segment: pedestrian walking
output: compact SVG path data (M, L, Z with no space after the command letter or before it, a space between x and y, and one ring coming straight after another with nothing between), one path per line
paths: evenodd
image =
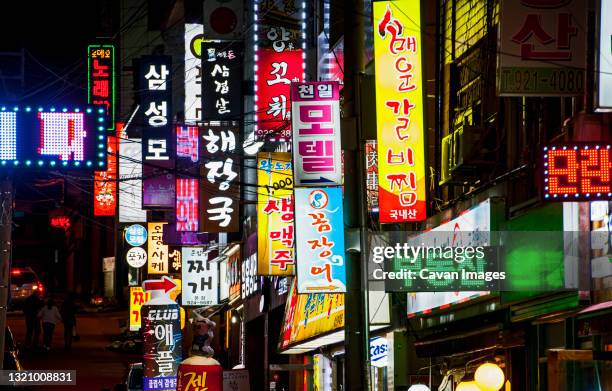
M76 326L76 305L74 299L74 295L69 292L68 296L64 302L61 307L61 315L64 326L64 346L67 351L71 349L74 333Z
M43 348L48 351L51 347L53 334L56 324L62 320L59 310L55 305L53 299L49 298L45 306L39 311L38 316L42 322L43 336Z
M38 346L40 333L40 319L38 318L38 314L43 304L38 292L34 290L31 295L25 300L24 307L24 313L26 325L26 337L25 346L29 348L35 348Z

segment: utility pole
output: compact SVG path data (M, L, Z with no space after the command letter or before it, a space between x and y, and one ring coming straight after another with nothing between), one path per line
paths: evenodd
M344 4L344 53L345 59L344 68L343 107L344 113L342 135L342 143L345 154L344 197L344 213L347 232L353 238L359 235L359 251L346 251L347 289L345 296L345 350L346 362L345 378L347 391L370 391L369 336L369 316L367 294L367 232L365 226L366 219L365 202L364 160L359 93L360 80L365 70L364 58L365 42L364 35L363 0L346 0ZM355 239L346 241L350 244Z
M0 351L4 352L5 340L5 332L8 300L9 298L10 276L10 268L12 240L12 213L13 211L12 182L10 177L6 176L0 182L0 332ZM0 353L0 368L3 368L4 355Z

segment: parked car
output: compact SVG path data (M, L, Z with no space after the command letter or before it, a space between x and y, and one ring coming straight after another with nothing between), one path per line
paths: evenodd
M19 351L15 342L11 329L6 325L5 332L5 338L4 355L3 370L15 370L20 371L24 370L24 369L19 360Z
M41 281L35 272L30 267L20 268L16 267L11 269L10 284L10 289L11 299L10 306L13 308L19 308L32 293L37 293L41 298L44 297L45 289Z
M143 391L143 367L142 363L133 363L130 364L126 382L127 391Z

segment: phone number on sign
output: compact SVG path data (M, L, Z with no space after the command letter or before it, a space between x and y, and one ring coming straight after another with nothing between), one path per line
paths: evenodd
M76 385L76 371L72 370L41 370L19 371L10 371L4 370L0 372L0 385Z
M500 93L512 94L529 93L554 94L564 94L573 95L582 93L584 86L584 71L578 69L552 68L502 68L500 74Z

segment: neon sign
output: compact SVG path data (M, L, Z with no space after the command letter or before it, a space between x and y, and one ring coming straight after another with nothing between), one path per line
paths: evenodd
M543 147L543 191L544 199L556 201L582 201L608 199L612 198L612 149L611 144L581 143L563 145L547 146Z
M47 109L15 106L11 108L0 107L0 168L73 169L106 169L107 150L106 121L104 108L100 107L75 108L71 110L67 108L57 109L53 107Z
M259 139L282 140L291 140L291 108L290 85L292 81L296 82L305 80L306 41L306 2L298 0L279 2L273 2L261 0L253 0L254 11L254 75L255 87L254 108L255 134Z
M198 231L199 223L198 209L199 193L198 180L189 178L177 178L176 189L176 230L180 232L194 232Z
M424 102L423 98L424 84L422 70L420 24L421 12L419 2L405 1L373 2L374 47L376 75L376 103L379 205L379 223L390 223L424 221L426 217L426 199Z
M94 216L114 216L117 202L117 157L118 141L117 137L109 136L108 141L108 159L107 170L103 171L94 171Z
M70 228L71 224L70 222L70 218L66 216L56 216L51 218L50 223L52 227L56 228L60 228L66 231Z
M88 48L88 103L105 106L106 109L108 130L114 130L115 124L115 63L114 65L115 50L113 45L90 45Z

